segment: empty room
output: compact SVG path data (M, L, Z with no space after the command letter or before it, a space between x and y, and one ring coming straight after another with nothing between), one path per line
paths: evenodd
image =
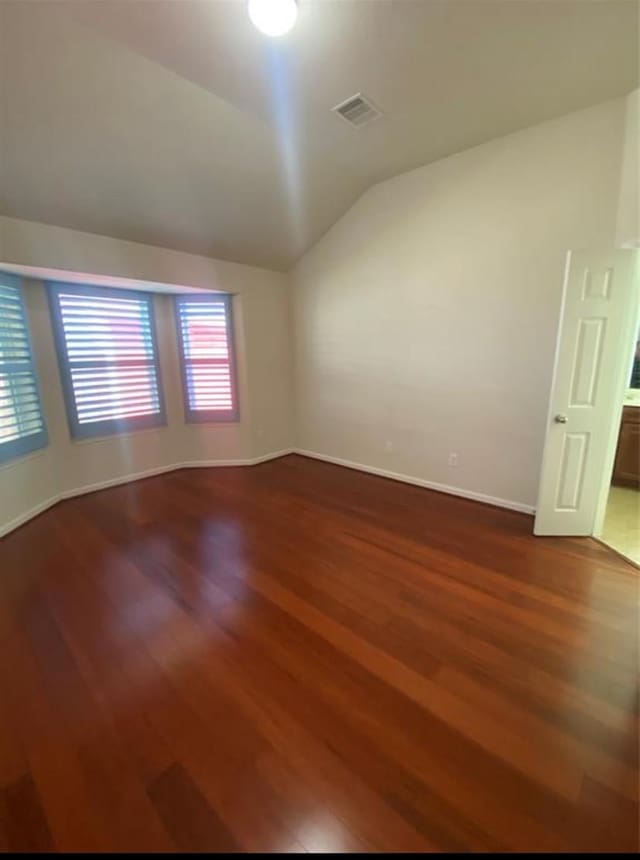
M639 848L640 420L639 3L634 0L0 0L0 852L19 852L638 852Z

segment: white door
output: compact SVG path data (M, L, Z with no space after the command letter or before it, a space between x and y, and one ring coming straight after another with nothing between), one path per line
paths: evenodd
M602 482L609 480L611 435L613 428L618 429L628 362L627 345L635 325L638 296L637 251L612 250L608 252L569 252L566 266L563 298L534 533L538 535L592 535Z

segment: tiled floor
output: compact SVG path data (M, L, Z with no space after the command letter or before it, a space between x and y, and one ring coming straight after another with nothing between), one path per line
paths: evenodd
M640 491L630 488L612 486L610 491L601 540L636 563L640 566Z

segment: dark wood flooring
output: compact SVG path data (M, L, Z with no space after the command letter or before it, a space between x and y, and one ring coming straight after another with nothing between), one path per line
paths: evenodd
M64 502L0 542L0 849L356 851L638 849L638 571L593 541L533 538L531 518L291 455L250 469L186 470Z

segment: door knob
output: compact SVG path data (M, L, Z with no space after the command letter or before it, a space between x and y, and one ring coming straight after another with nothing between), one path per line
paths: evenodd
M565 424L568 420L566 415L561 414L557 414L554 418L555 423L561 424Z

